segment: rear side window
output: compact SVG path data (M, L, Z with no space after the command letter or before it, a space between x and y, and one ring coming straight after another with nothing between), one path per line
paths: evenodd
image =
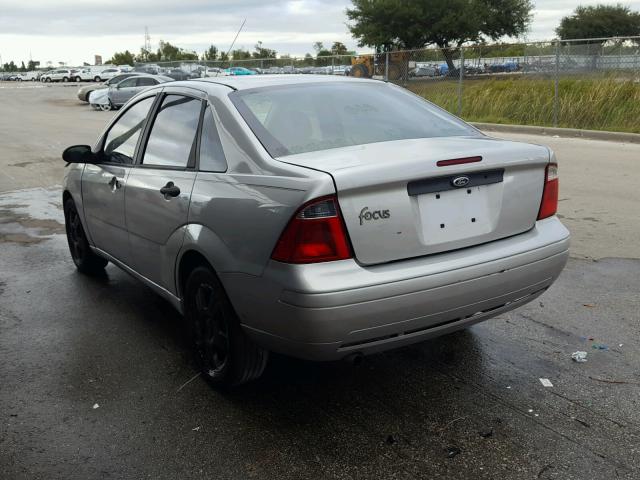
M127 164L132 164L134 159L135 149L147 115L155 97L149 97L131 106L116 122L111 128L108 133L105 142L105 146L103 150L103 161L108 163Z
M201 110L201 100L178 95L166 95L163 100L157 114L150 133L142 163L146 165L180 168L186 168L195 153L196 136Z
M215 122L213 114L209 107L205 111L202 127L199 160L199 169L202 171L219 172L223 172L227 170L227 165L223 150Z
M122 75L117 75L107 82L109 84L115 84L125 79L133 76L134 75L126 74L120 74ZM87 73L91 73L88 71L84 72Z
M473 128L446 112L412 94L382 83L345 81L257 88L232 92L229 96L258 138L273 157L358 145L399 140L438 137L480 135Z
M136 78L129 78L127 79L122 81L118 83L118 87L121 88L127 88L136 86Z
M152 86L157 84L158 83L155 79L149 78L138 78L137 81L137 86Z

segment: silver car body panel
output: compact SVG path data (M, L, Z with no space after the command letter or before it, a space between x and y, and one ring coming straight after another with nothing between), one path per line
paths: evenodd
M180 265L184 257L196 253L206 259L219 276L246 332L262 345L279 352L317 360L337 359L354 352L373 352L421 340L475 323L530 301L550 286L560 273L568 257L569 233L556 217L536 221L545 166L551 160L547 148L494 140L488 137L435 139L367 145L273 159L257 139L227 95L234 89L307 82L370 81L332 77L266 76L224 77L172 83L150 88L130 101L163 92L195 93L206 100L213 113L227 164L226 172L161 170L132 165L123 179L125 204L122 216L115 212L97 212L101 199L110 198L99 190L88 192L93 177L112 173L106 165L69 165L65 175L65 194L74 197L94 250L147 284L181 311ZM478 235L468 246L464 240L450 245L421 243L413 206L409 202L406 187L408 179L427 178L443 170L431 166L435 160L471 154L484 156L481 165L459 165L445 171L454 173L500 167L506 169L500 195L520 184L516 197L528 205L504 205L488 236ZM306 265L283 264L270 259L275 243L297 208L306 201L337 193L356 255L355 259ZM385 246L394 228L361 229L356 214L363 203L380 209L387 201L396 218L405 219L413 231L400 248ZM185 186L185 195L168 204L156 190L168 179ZM122 232L108 233L124 217L129 253L116 253L113 246L124 243ZM403 169L389 167L384 163L392 155ZM385 179L374 188L375 180L369 170ZM323 161L322 169L312 165L312 156ZM92 224L100 224L99 235L92 234ZM93 151L103 148L99 139ZM103 132L102 139L119 114ZM379 188L375 195L365 193Z
M123 82L135 81L146 78L150 78L159 82L159 84L163 84L167 82L173 82L173 78L157 75L136 75L123 80L115 85L111 85L108 87L107 94L112 105L117 106L121 106L123 105L135 96L148 89L153 88L158 85L150 86L140 86L122 87Z
M533 299L549 287L560 273L568 258L569 233L556 217L538 221L532 230L516 236L467 249L369 267L352 260L344 260L333 264L289 265L272 261L261 277L253 277L239 273L224 274L222 279L243 323L256 340L274 350L314 360L335 360L355 351L367 353L419 341L434 335L461 328L510 310Z
M357 259L365 264L374 264L461 248L502 238L529 230L535 223L541 199L546 165L549 161L549 150L543 147L493 139L488 137L446 137L397 141L355 146L284 157L282 161L327 171L334 178L342 211ZM502 181L492 184L412 195L407 192L407 183L436 178L452 178L504 169ZM482 155L482 161L467 164L438 167L435 162ZM368 212L387 212L369 220L362 217ZM458 219L456 223L450 222L453 217Z

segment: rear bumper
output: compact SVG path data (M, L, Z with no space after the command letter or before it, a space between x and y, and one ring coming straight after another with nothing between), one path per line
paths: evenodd
M260 278L237 273L222 275L223 282L246 331L258 343L271 350L311 360L335 360L356 352L366 354L417 342L463 328L525 304L544 292L557 278L568 259L569 233L556 217L536 222L536 227L524 234L463 250L371 267L363 267L353 260L311 265L287 265L272 261Z

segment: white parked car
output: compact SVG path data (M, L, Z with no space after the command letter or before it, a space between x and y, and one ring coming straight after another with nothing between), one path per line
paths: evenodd
M70 69L58 69L47 72L41 76L41 81L49 83L50 82L68 82L72 77L72 73Z
M32 71L31 72L27 72L19 74L19 80L22 81L36 81L38 78L38 72Z
M113 77L121 73L120 68L106 68L100 71L92 70L92 80L96 82L100 82L111 79Z
M84 68L80 69L76 69L72 71L72 76L71 80L76 82L87 81L92 81L95 75L90 68Z

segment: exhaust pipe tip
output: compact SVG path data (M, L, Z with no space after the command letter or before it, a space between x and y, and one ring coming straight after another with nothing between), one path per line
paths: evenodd
M363 362L364 356L361 352L357 352L349 355L344 358L344 360L354 366L360 366Z

